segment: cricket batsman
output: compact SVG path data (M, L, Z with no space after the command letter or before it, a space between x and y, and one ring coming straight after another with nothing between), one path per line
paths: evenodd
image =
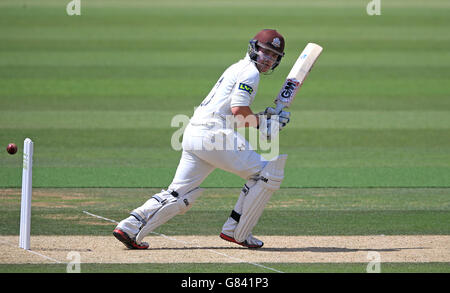
M284 55L285 39L275 29L263 29L250 40L246 57L227 68L210 92L195 111L184 132L182 144L183 149L180 161L172 182L167 189L155 194L142 205L131 212L129 217L121 221L113 231L113 235L129 249L147 249L150 245L142 241L149 233L175 216L187 212L204 190L198 187L214 169L219 168L237 175L247 180L229 217L223 225L220 238L250 248L259 248L263 246L263 242L252 235L252 230L258 222L265 206L274 192L279 189L284 176L284 168L287 155L280 155L269 161L253 150L247 141L235 129L235 125L230 125L228 117L237 118L238 127L256 127L264 138L270 139L272 135L285 127L289 121L290 112L282 111L276 114L274 108L269 107L263 112L255 114L250 107L256 95L261 73L266 74L272 72L279 64ZM232 147L219 148L225 144Z

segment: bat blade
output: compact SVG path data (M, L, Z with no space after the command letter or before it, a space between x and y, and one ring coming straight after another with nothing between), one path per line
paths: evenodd
M290 106L296 95L314 64L320 55L323 49L320 45L313 43L308 43L296 61L294 65L288 75L286 79L284 84L275 100L277 113L284 108Z

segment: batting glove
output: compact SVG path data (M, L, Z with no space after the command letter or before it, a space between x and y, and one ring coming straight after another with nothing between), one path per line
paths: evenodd
M290 112L282 111L278 113L277 114L275 108L271 107L267 107L264 112L264 114L269 118L267 119L276 120L271 117L277 115L276 118L277 121L278 119L279 129L280 130L282 130L290 121Z

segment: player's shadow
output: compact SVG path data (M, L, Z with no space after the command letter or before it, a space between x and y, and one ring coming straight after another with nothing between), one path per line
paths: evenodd
M335 253L356 252L367 251L367 252L371 251L378 252L395 252L404 250L419 249L425 249L424 247L408 248L384 248L380 249L368 248L360 249L356 248L336 247L311 247L289 248L278 248L265 247L258 249L262 251L273 252L304 252L327 253Z
M366 248L360 249L356 248L334 247L295 247L287 248L265 247L260 248L256 249L251 249L244 247L233 247L226 246L222 247L169 247L149 248L149 250L242 250L240 249L248 250L252 250L264 252L303 252L326 253L338 253L359 252L363 251L386 252L395 252L404 250L423 249L427 249L424 247L394 248L384 248L380 249L370 248Z

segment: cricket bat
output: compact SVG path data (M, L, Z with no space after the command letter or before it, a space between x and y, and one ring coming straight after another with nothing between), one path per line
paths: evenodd
M297 92L302 85L308 74L311 70L314 64L322 52L323 48L317 44L313 43L308 43L298 58L288 75L286 79L284 84L275 100L276 108L276 113L280 113L283 108L288 108L291 104L296 96Z

